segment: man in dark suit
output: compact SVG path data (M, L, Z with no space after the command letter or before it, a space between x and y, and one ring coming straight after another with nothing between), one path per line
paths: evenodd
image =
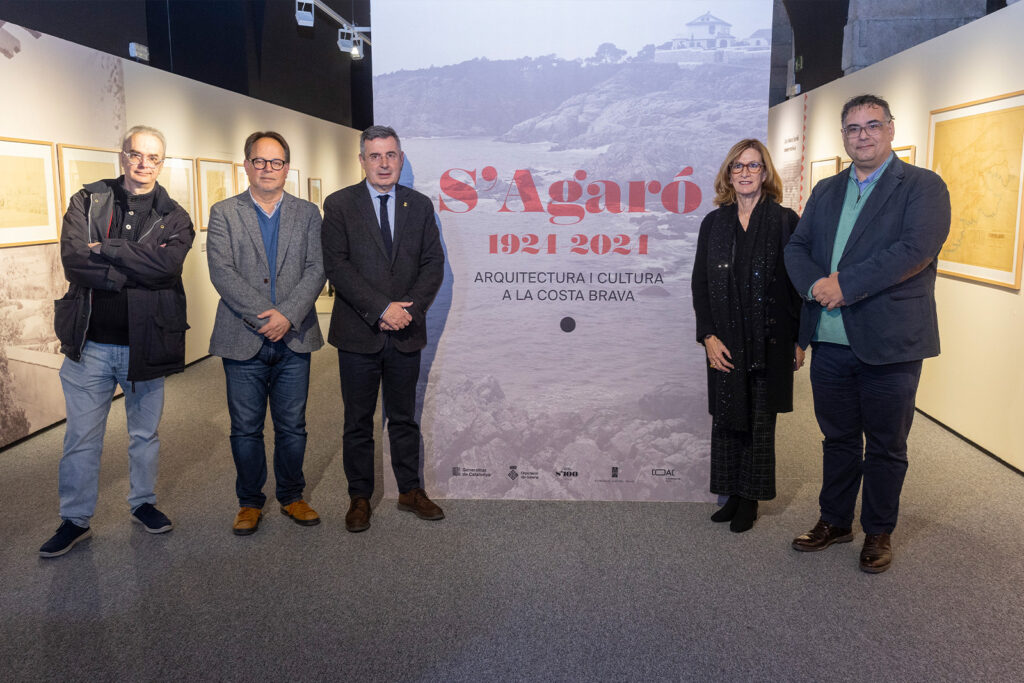
M263 432L268 402L274 426L274 470L280 511L301 526L313 526L321 520L304 498L303 464L307 438L305 415L312 352L324 345L314 305L325 282L319 240L321 217L316 205L283 192L290 161L290 150L282 135L269 131L252 133L244 144L245 168L250 185L246 191L215 204L210 211L207 252L211 280L220 296L209 353L223 358L231 426L230 441L236 469L236 492L240 507L232 526L235 535L249 535L257 531L266 497L262 490L268 477Z
M907 468L907 443L923 359L940 353L934 289L938 254L950 229L950 198L944 182L935 173L901 162L891 150L895 127L887 101L870 94L848 100L841 114L845 148L853 163L851 169L816 184L803 215L785 251L785 264L797 291L806 296L798 344L812 347L811 378L816 416L823 435L823 483L819 499L821 514L816 527L792 541L795 550L816 551L852 540L852 522L858 491L863 480L861 523L866 535L860 558L860 569L873 574L887 570L892 558L890 535L896 524L901 490Z
M328 340L339 349L340 378L344 408L343 458L351 502L346 517L346 529L351 532L365 531L370 526L374 447L373 422L378 392L383 386L383 407L391 448L392 465L399 491L398 508L428 520L443 520L444 512L425 494L420 477L420 430L415 418L416 387L420 368L420 351L426 344L426 313L442 282L444 258L432 203L426 196L397 183L404 160L397 133L389 127L373 126L361 133L359 159L367 180L335 192L325 199L322 237L325 272L336 293Z

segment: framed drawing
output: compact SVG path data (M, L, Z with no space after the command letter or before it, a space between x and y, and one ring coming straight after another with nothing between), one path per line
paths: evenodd
M288 173L284 189L288 193L301 198L301 195L299 190L300 186L300 173L297 169L291 168Z
M165 188L170 196L187 211L194 224L196 218L195 209L196 205L195 176L194 160L190 158L165 157L158 179L158 183Z
M246 175L244 164L239 164L235 163L235 182L236 194L241 192L249 187L249 182L247 174Z
M313 178L307 178L308 188L308 197L309 201L315 204L322 210L323 206L322 187L322 182L320 178Z
M950 193L952 216L950 233L939 254L938 268L940 273L1019 290L1021 285L1021 262L1022 178L1024 174L1024 90L932 111L929 126L929 167L942 177Z
M810 178L811 182L810 189L812 190L819 181L838 173L839 169L840 158L837 156L811 162L810 173Z
M117 178L122 174L119 162L120 150L95 148L58 144L58 154L61 171L61 206L66 207L72 195L77 192L85 185L102 179Z
M896 147L892 149L896 154L898 158L908 164L915 165L916 157L916 145L908 145L910 146Z
M0 138L0 247L17 246L57 242L58 235L59 208L57 198L56 170L57 166L54 143L27 140Z
M232 162L210 159L198 158L197 162L199 210L200 217L199 230L207 230L209 222L210 207L217 202L228 198L234 194L235 173Z

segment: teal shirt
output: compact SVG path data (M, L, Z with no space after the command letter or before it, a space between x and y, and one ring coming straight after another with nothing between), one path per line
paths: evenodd
M863 181L857 181L855 169L851 167L846 193L838 225L833 249L830 272L836 272L842 255L858 217L878 179L891 162L894 155L892 153L889 158ZM829 311L823 309L812 341L834 343L848 346L849 342L842 319L842 306ZM808 291L809 298L813 298Z

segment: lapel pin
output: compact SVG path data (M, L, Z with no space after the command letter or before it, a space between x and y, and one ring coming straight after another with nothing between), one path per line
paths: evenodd
M403 202L403 208L407 208L408 205L407 202Z

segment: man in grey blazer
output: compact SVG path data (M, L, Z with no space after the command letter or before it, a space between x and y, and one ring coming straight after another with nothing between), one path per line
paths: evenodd
M420 351L426 344L426 314L442 282L444 257L432 203L426 196L397 183L404 160L397 133L389 127L371 126L361 135L359 160L366 174L366 180L331 194L325 201L322 235L325 271L336 291L328 341L339 348L340 377L344 408L343 459L351 502L346 518L347 531L357 532L369 529L374 481L374 448L373 419L381 386L391 450L392 467L399 490L398 507L426 520L441 520L445 513L425 494L420 477L420 430L415 418L416 389L420 365Z
M816 184L796 230L785 249L785 266L798 292L805 296L798 343L803 347L812 344L811 379L817 420L823 434L823 482L819 499L821 515L815 527L792 542L797 551L815 551L853 540L852 523L858 491L864 483L860 521L866 536L860 556L860 569L873 574L888 570L892 560L890 535L896 525L900 495L907 467L907 443L923 359L940 353L934 292L938 255L950 229L950 198L944 182L936 173L901 162L891 149L895 125L887 101L872 95L861 95L846 102L841 117L845 148L853 163L850 169Z
M245 168L250 185L247 191L212 206L207 241L207 253L211 280L220 296L209 352L223 358L231 423L230 442L236 469L236 491L240 508L233 525L235 535L249 535L258 529L266 497L262 490L267 478L263 431L268 401L275 431L274 460L276 495L283 513L302 526L319 524L319 515L302 499L305 483L302 469L306 444L305 413L308 390L311 352L324 345L314 305L325 281L320 246L321 215L315 205L283 192L289 168L290 150L282 135L270 131L252 133L244 143Z

